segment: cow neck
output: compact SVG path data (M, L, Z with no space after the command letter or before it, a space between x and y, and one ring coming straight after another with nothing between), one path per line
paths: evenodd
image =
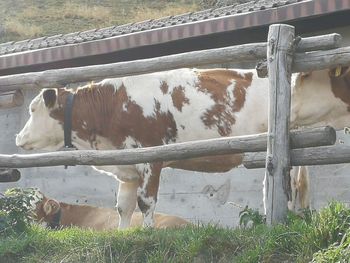
M76 149L72 143L72 116L74 101L74 97L75 99L74 93L68 92L66 100L65 108L64 113L64 148L67 149Z
M54 214L52 215L52 219L50 223L48 224L51 229L58 229L60 227L61 223L62 211L61 206L58 211Z

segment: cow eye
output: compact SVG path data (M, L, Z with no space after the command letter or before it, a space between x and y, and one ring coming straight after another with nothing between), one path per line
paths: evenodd
M35 112L35 109L31 108L30 110L32 113Z

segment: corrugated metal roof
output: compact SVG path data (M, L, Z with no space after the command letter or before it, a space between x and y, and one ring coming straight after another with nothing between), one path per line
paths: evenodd
M221 7L190 13L183 14L175 16L165 17L158 19L139 22L117 26L113 26L105 28L71 33L39 38L30 40L26 40L15 42L9 42L0 44L0 55L39 49L74 44L102 39L155 29L202 21L216 18L269 9L291 4L298 2L306 1L308 0L255 0L243 4L239 4Z

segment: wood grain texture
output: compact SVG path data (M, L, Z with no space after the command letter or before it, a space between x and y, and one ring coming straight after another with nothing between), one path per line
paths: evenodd
M288 25L276 24L269 27L267 56L269 77L269 97L268 134L266 168L264 184L265 189L264 201L266 212L266 220L267 224L271 224L281 222L285 217L287 213L287 203L291 196L289 170L290 170L289 135L290 110L291 100L291 70L294 47L294 27Z
M295 149L291 151L291 165L295 166L308 165L320 165L333 164L350 163L350 147L342 145L338 145L334 146L329 146L310 148L299 149ZM246 153L243 159L243 164L247 169L263 168L265 164L265 153Z
M299 72L305 72L332 68L338 66L346 66L350 65L350 47L344 47L331 50L321 51L305 52L295 53L294 58L292 69L292 73ZM267 77L268 73L266 61L261 61L256 69L259 77Z

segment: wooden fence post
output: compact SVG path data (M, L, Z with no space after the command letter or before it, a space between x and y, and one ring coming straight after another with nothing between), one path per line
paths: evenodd
M294 41L294 27L287 25L277 24L270 26L268 36L267 58L269 77L269 105L268 128L268 137L266 163L266 169L264 183L264 206L266 214L266 220L267 224L271 224L281 222L284 218L287 212L287 205L290 198L290 177L289 173L290 169L289 129L290 115L291 93L291 70L293 57Z

